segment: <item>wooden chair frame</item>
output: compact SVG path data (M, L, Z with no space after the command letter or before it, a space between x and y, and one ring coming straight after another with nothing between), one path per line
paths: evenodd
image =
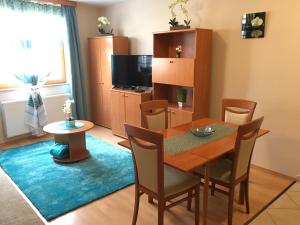
M256 107L257 103L252 101L240 99L223 99L222 102L222 121L225 121L225 111L227 111L238 114L249 114L249 116L247 122L251 121L253 117L254 111ZM248 111L244 111L242 112L227 108L229 107L234 107L238 108L245 109Z
M199 225L200 207L199 203L200 191L200 178L198 184L188 189L178 193L172 195L167 197L164 196L164 175L163 152L163 135L143 128L140 128L125 124L126 133L127 133L131 148L132 150L132 142L139 146L146 149L153 150L157 150L157 159L158 165L157 176L158 182L157 193L154 192L139 184L137 164L134 152L133 153L133 158L135 174L135 198L134 213L132 223L132 225L136 225L139 207L139 200L141 195L146 194L157 200L158 204L158 225L163 225L164 215L164 210L170 208L190 199L195 198L195 225ZM177 201L167 204L168 201L187 193L187 197L183 197Z
M145 123L145 128L149 128L149 125L146 116L149 115L155 115L165 112L165 129L169 128L168 127L168 101L166 100L153 100L149 101L146 101L140 104L141 114L142 112L142 120L144 125ZM160 109L162 110L157 110Z
M249 160L248 167L246 174L236 179L236 173L240 147L241 141L251 139L255 135L257 135L264 118L265 117L261 117L238 127L236 141L233 153L234 154L233 165L231 169L231 175L230 182L228 183L216 179L210 178L212 185L210 186L211 190L211 194L214 195L214 191L217 191L221 193L225 194L229 196L228 207L228 225L232 225L233 206L234 198L234 194L235 186L239 184L244 188L244 192L240 192L240 198L245 199L246 203L246 212L250 214L249 199L249 176L251 160L255 143L253 146L250 156ZM215 187L215 183L228 189L228 192L221 189ZM202 178L204 175L194 172Z

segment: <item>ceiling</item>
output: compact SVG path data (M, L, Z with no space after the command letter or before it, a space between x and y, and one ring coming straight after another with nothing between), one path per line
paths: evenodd
M92 4L100 6L109 5L120 2L124 1L126 0L72 0L74 1L82 3Z

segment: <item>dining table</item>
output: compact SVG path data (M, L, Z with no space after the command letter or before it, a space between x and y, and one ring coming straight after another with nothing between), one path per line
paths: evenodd
M238 124L234 124L211 118L201 118L186 124L166 129L160 132L164 135L164 163L175 168L185 172L191 172L196 168L200 166L204 166L203 208L202 224L207 225L208 201L209 183L210 169L211 163L224 155L233 151L234 150L237 133ZM191 130L198 128L204 128L207 127L211 127L215 128L215 133L208 138L206 137L196 137L191 134ZM130 145L128 140L125 140L118 143L120 145L130 150ZM262 137L270 131L261 128L258 133L258 137Z

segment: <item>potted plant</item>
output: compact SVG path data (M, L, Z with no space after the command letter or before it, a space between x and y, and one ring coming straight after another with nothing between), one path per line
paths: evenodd
M65 122L67 127L75 127L75 121L73 117L72 116L72 110L71 106L74 101L73 99L70 99L66 100L63 106L63 107L62 111L64 112L66 117L66 121Z
M170 30L183 29L189 29L190 27L191 19L189 18L188 11L185 5L187 4L189 0L172 0L169 6L169 8L171 12L172 18L169 23L171 25ZM184 23L185 24L178 24L180 23L176 20L176 16L177 16L174 10L177 5L180 7L181 11L184 15L185 16Z
M182 108L184 103L186 103L186 100L187 90L183 88L178 88L176 91L178 104L179 108Z
M98 20L99 24L98 25L98 29L101 35L113 35L113 29L110 29L110 22L107 17L99 17Z

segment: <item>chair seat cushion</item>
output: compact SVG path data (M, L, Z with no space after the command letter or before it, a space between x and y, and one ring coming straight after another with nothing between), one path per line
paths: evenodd
M164 185L165 197L167 197L180 192L188 189L191 188L200 183L200 181L199 177L197 177L191 174L180 171L169 166L165 165L164 168Z
M229 183L230 181L232 165L232 161L230 159L226 158L223 158L211 165L210 174L210 178L214 178L213 179L222 181L226 183ZM204 175L204 166L201 166L197 168L196 167L195 172L201 174L203 177Z

